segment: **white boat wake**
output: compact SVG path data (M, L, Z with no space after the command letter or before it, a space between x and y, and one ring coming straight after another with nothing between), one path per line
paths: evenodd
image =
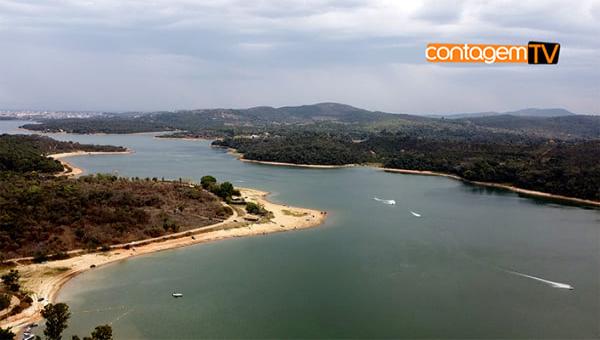
M410 211L413 216L417 217L421 217L421 214L417 213L413 211Z
M381 202L385 204L391 205L395 205L396 203L396 201L395 200L391 200L381 199L376 197L372 198L376 201Z
M541 282L545 283L549 285L554 288L556 288L572 290L575 288L574 287L568 284L556 282L537 277L517 272L508 270L506 272L523 277L532 279Z

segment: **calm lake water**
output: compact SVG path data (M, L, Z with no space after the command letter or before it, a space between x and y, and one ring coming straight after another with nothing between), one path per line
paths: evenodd
M135 258L85 273L68 282L58 299L69 304L73 314L67 334L87 334L98 324L111 323L117 339L208 338L331 338L335 337L400 338L591 338L600 336L600 210L523 197L511 192L482 188L439 177L392 174L369 168L309 169L268 166L239 162L222 150L210 148L208 141L162 140L149 135L51 135L61 140L120 145L135 149L134 155L84 156L69 160L90 172L116 173L128 176L198 179L207 173L239 185L270 191L273 201L328 211L330 216L323 226L307 230L209 243ZM575 290L556 289L542 282L516 275L512 271L573 285ZM0 131L13 131L20 122L0 122ZM378 202L373 197L397 200L395 207ZM183 299L172 299L173 291L185 293ZM419 212L423 217L414 217L409 211Z

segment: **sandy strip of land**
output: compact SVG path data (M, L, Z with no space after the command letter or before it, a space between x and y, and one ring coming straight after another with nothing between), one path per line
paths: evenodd
M472 181L468 180L456 175L432 171L388 168L384 168L379 166L367 165L368 166L388 172L417 175L438 176L445 177L476 185L498 188L508 190L522 194L532 196L558 200L567 201L593 206L600 206L600 201L598 201L583 199L567 196L559 195L538 191L525 189L506 184L494 183L490 182ZM234 149L228 149L228 153L232 154L241 161L279 166L291 166L311 168L338 168L358 166L360 165L352 164L338 166L316 165L292 164L288 163L259 161L244 159L243 154L239 153Z
M271 165L283 166L294 167L308 168L321 169L332 169L352 167L357 166L352 164L348 165L317 165L303 164L299 164L280 162L250 160L242 157L238 159L244 162Z
M28 323L37 322L40 318L40 313L47 301L55 302L60 288L71 278L87 270L91 270L91 266L97 267L136 256L206 242L238 237L261 235L278 232L315 227L322 223L327 216L326 212L310 209L295 207L273 203L267 200L267 192L251 189L241 189L242 196L248 201L252 201L262 204L265 208L273 213L273 217L267 222L262 223L248 222L234 209L235 213L226 220L217 224L178 233L185 236L139 245L143 241L136 243L134 247L114 249L106 252L90 253L63 260L36 264L17 265L16 269L21 273L23 289L30 292L34 302L32 306L20 313L0 322L1 327L12 327L16 331L22 330ZM44 298L44 301L37 302L38 298Z
M205 137L163 137L159 135L153 137L156 139L169 140L176 140L195 141L213 141L217 138Z
M415 170L401 169L377 167L375 167L382 170L386 172L398 173L407 174L421 175L432 176L437 176L446 177L458 180L462 180L462 178L458 176L439 172Z
M66 158L75 156L90 155L103 155L126 154L130 154L132 153L131 149L126 151L108 152L93 152L79 151L63 153L53 154L47 156L61 162L65 168L64 172L59 174L59 176L63 176L76 177L83 174L84 170L75 166L69 162L64 159Z
M273 216L268 224L256 224L255 226L260 227L257 233L264 232L273 232L308 228L316 226L322 223L328 214L324 211L320 211L312 209L296 207L292 207L287 205L274 203L266 199L268 193L260 190L245 188L239 189L246 201L253 201L264 206L265 209L273 213Z
M354 164L336 165L322 165L300 164L282 162L264 161L245 159L243 155L236 150L228 147L228 153L232 155L241 161L251 163L280 166L295 167L305 168L324 169L333 169L353 167L357 165Z
M379 168L382 170L388 172L419 175L438 176L446 177L472 184L503 189L508 190L526 195L573 202L595 206L600 206L600 201L589 200L566 196L559 195L538 191L525 189L506 184L502 184L489 182L473 181L468 180L456 175L430 171L425 171L401 169L385 168Z
M476 185L491 187L508 190L530 196L541 197L551 199L566 201L593 206L600 206L600 201L598 201L583 199L567 196L559 195L538 191L525 189L506 184L494 183L490 182L472 181L468 180L456 175L432 171L386 168L374 165L365 165L372 167L388 172L418 175L439 176L453 179ZM310 168L338 168L358 166L360 165L352 164L338 166L316 165L292 164L288 163L259 161L244 159L242 154L233 149L228 149L228 152L241 161L279 166L292 166Z

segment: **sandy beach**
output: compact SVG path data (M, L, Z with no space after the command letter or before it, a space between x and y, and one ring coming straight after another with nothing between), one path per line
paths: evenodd
M600 206L600 201L589 200L566 196L559 195L538 191L525 189L506 184L502 184L489 182L473 181L468 180L456 175L430 171L424 171L403 169L383 168L379 168L386 172L418 175L435 176L440 176L450 178L471 184L497 188L508 190L526 195L547 198L573 202L595 206Z
M55 302L62 286L71 278L85 271L136 256L197 244L231 238L264 235L271 233L295 230L319 226L326 219L326 212L310 209L289 206L270 202L267 198L268 192L246 188L240 188L243 197L248 201L260 203L273 214L269 221L261 223L248 221L244 218L243 206L232 206L234 214L224 221L216 224L151 239L148 239L112 246L110 251L89 253L77 250L71 253L79 255L64 260L35 264L17 262L17 268L22 276L22 283L24 290L30 292L34 302L32 306L20 313L0 321L0 327L12 327L17 331L23 329L28 324L39 320L41 310L47 302ZM472 184L509 190L527 195L569 201L596 206L600 206L600 202L556 195L514 187L509 185L484 182L470 181L455 175L437 172L375 167L383 171L408 174L446 177ZM67 164L72 170L62 175L76 176L84 172L68 163L64 159L72 156L89 155L116 154L109 152L73 152L69 153L56 154L49 156ZM317 168L339 168L344 166L301 165L276 162L266 162L247 160L233 150L228 150L242 161L272 165ZM132 151L124 151L117 154L128 154ZM38 302L38 298L45 299Z
M36 264L18 264L16 268L21 273L23 289L30 292L34 302L32 306L20 313L1 321L0 327L12 327L16 331L22 330L28 323L40 321L40 312L47 302L56 302L56 298L61 287L71 278L85 271L136 256L202 243L237 237L242 237L264 235L271 233L310 228L320 225L326 219L326 213L317 210L295 207L274 203L267 200L267 192L251 189L241 188L241 193L246 200L259 203L274 214L269 221L264 223L248 222L234 209L234 214L224 221L216 224L148 240L143 240L129 243L129 249L125 249L126 244L113 246L110 251L104 252L88 253L63 260ZM38 302L38 298L44 298L44 301Z
M337 165L321 165L301 164L267 161L261 161L255 160L245 159L243 155L236 150L231 148L227 148L228 153L235 157L239 160L244 162L251 163L270 165L280 166L295 167L305 168L322 169L333 169L353 167L358 165L353 164Z
M75 166L66 160L64 159L75 156L88 155L103 155L126 154L130 154L134 151L128 150L127 151L117 152L94 152L78 151L74 152L62 153L48 155L48 157L58 160L62 163L66 170L58 176L63 176L76 177L82 175L84 172L84 170Z
M154 136L155 139L172 140L176 140L195 141L213 141L217 138L199 137L168 137Z
M538 191L525 189L506 184L494 183L490 182L472 181L468 180L456 175L432 171L386 168L375 165L361 165L351 164L338 166L318 165L295 164L278 162L259 161L244 159L242 154L233 149L228 149L228 152L234 156L240 161L278 166L287 166L307 168L319 168L324 169L339 168L359 166L367 166L382 170L386 172L417 175L436 176L445 177L476 185L491 187L508 190L526 195L566 201L594 206L600 206L600 201L588 200L567 196L559 195Z
M366 165L386 172L417 175L436 176L445 177L476 185L491 187L508 190L530 196L540 197L566 201L594 206L600 206L600 201L589 200L572 197L553 194L539 191L524 189L510 185L490 182L470 181L459 176L445 173L431 171L402 169L387 168L371 165ZM259 161L244 159L242 154L238 153L235 149L228 149L228 153L234 155L238 160L246 162L255 163L278 166L287 166L307 168L314 168L327 169L359 166L361 165L352 164L337 166L296 164L277 162Z
M261 161L251 160L240 157L239 160L244 162L253 163L282 166L295 167L307 168L322 169L333 169L353 167L357 165L317 165L303 164L299 164L280 162Z

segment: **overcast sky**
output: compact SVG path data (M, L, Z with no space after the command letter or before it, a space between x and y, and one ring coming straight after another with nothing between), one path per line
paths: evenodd
M340 0L324 1L302 0L105 0L0 0L0 108L11 109L21 108L63 110L149 111L220 107L280 106L334 101L374 110L410 113L500 111L531 107L563 107L578 113L600 114L600 1L455 1ZM426 63L424 53L427 42L525 44L530 40L561 42L560 63L556 66L502 65L443 65Z

